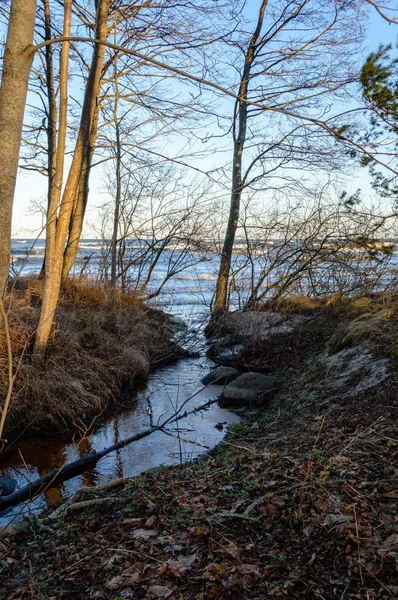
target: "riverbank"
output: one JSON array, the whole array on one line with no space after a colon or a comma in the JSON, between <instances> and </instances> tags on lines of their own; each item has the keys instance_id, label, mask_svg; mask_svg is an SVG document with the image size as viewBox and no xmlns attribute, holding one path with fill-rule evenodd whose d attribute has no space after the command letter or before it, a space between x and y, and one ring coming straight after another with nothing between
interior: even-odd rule
<instances>
[{"instance_id":1,"label":"riverbank","mask_svg":"<svg viewBox=\"0 0 398 600\"><path fill-rule=\"evenodd\" d=\"M241 346L239 364L247 365L250 356L265 370L276 348L285 346L285 358L271 367L280 387L276 396L263 400L263 404L247 423L236 425L216 449L196 463L150 471L137 478L120 480L113 489L85 490L52 519L32 521L28 532L0 540L2 597L9 599L28 597L57 598L179 598L189 600L251 598L397 598L398 514L398 402L396 386L397 360L397 312L393 304L381 306L375 298L375 304L338 311L329 307L303 315L310 318L298 324L296 312L285 313L283 322L265 312L259 328L259 317L251 316L263 342L257 341L257 353L241 331L240 344L233 335L228 342Z\"/></svg>"},{"instance_id":2,"label":"riverbank","mask_svg":"<svg viewBox=\"0 0 398 600\"><path fill-rule=\"evenodd\" d=\"M56 326L43 365L37 365L32 362L31 353L41 302L42 282L36 278L21 278L12 285L6 304L8 315L15 377L12 396L4 434L9 443L18 438L36 435L44 436L65 435L77 430L82 434L102 418L129 400L134 389L146 380L151 369L176 359L184 354L171 340L174 330L166 314L145 306L134 293L118 293L114 309L109 310L109 290L86 280L71 280L65 285L55 316ZM1 369L0 374L0 393L4 398L8 387L6 339L2 328L0 340Z\"/></svg>"}]
</instances>

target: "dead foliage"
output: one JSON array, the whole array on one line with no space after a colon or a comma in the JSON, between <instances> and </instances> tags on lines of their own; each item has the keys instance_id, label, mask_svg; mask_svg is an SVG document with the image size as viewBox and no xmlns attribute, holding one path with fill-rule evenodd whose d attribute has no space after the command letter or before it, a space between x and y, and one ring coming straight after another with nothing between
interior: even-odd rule
<instances>
[{"instance_id":1,"label":"dead foliage","mask_svg":"<svg viewBox=\"0 0 398 600\"><path fill-rule=\"evenodd\" d=\"M269 598L323 600L385 600L398 597L398 394L394 372L380 386L349 397L327 387L317 372L317 380L302 371L310 363L297 361L281 380L281 391L270 409L261 411L245 424L235 425L222 443L208 456L196 463L148 472L115 489L85 495L85 502L60 512L63 516L49 528L40 529L32 522L29 530L0 541L0 588L6 600L21 598L142 599L169 598L181 600L224 600ZM308 341L301 358L310 359L313 346ZM320 320L311 338L318 338L324 321ZM310 394L313 385L320 389L317 395Z\"/></svg>"},{"instance_id":2,"label":"dead foliage","mask_svg":"<svg viewBox=\"0 0 398 600\"><path fill-rule=\"evenodd\" d=\"M97 284L86 281L70 281L64 288L55 316L51 342L43 365L32 364L31 353L40 309L43 281L31 278L25 278L15 282L7 299L8 316L16 377L9 414L6 421L6 438L11 439L17 435L38 433L53 435L84 427L99 415L103 415L126 399L136 385L147 377L149 371L157 362L173 358L177 350L170 342L171 332L162 313L149 309L142 304L134 293L118 294L116 300L116 309L109 311L109 292ZM0 331L0 396L4 397L7 386L7 362L4 333Z\"/></svg>"},{"instance_id":3,"label":"dead foliage","mask_svg":"<svg viewBox=\"0 0 398 600\"><path fill-rule=\"evenodd\" d=\"M211 455L194 464L148 472L115 491L93 495L89 513L78 507L48 530L35 529L34 522L29 532L1 541L2 597L8 600L19 598L128 598L135 599L174 598L183 600L283 598L324 599L388 599L397 597L398 535L398 445L397 396L393 383L370 396L319 405L292 404L283 411L276 409L258 415L248 423L234 427L231 433Z\"/></svg>"}]
</instances>

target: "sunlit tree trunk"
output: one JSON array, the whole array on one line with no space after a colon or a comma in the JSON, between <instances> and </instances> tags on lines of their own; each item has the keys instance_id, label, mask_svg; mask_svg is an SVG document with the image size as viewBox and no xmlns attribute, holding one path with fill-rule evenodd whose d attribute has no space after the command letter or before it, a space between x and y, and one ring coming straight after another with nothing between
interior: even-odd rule
<instances>
[{"instance_id":1,"label":"sunlit tree trunk","mask_svg":"<svg viewBox=\"0 0 398 600\"><path fill-rule=\"evenodd\" d=\"M95 48L87 86L91 85L93 97L95 100L92 113L92 118L89 129L88 139L85 143L84 154L81 169L79 191L75 196L73 206L70 222L68 239L64 254L62 270L62 280L66 280L72 268L77 256L79 241L82 233L84 217L88 200L89 188L89 179L97 136L99 112L99 98L101 83L102 71L104 64L105 48L105 44L98 44ZM96 30L96 39L105 42L108 36L108 24L109 0L100 0L98 8Z\"/></svg>"},{"instance_id":2,"label":"sunlit tree trunk","mask_svg":"<svg viewBox=\"0 0 398 600\"><path fill-rule=\"evenodd\" d=\"M58 140L56 154L56 167L52 181L47 215L46 228L45 280L44 287L42 308L36 336L35 349L36 355L40 348L45 347L41 344L43 339L47 340L51 330L54 310L48 310L54 300L53 283L56 279L59 268L57 262L56 246L57 230L57 213L62 191L65 158L67 125L68 90L69 57L70 45L69 41L64 41L62 47L59 74L59 105ZM69 37L71 28L72 0L64 0L64 16L63 37ZM55 300L54 309L58 300L58 296Z\"/></svg>"},{"instance_id":3,"label":"sunlit tree trunk","mask_svg":"<svg viewBox=\"0 0 398 600\"><path fill-rule=\"evenodd\" d=\"M114 212L113 233L111 243L111 306L114 306L116 295L117 272L118 260L118 236L120 212L121 194L121 145L119 123L116 121L116 188Z\"/></svg>"},{"instance_id":4,"label":"sunlit tree trunk","mask_svg":"<svg viewBox=\"0 0 398 600\"><path fill-rule=\"evenodd\" d=\"M94 113L93 121L90 134L90 141L86 150L82 166L79 183L74 202L70 221L68 237L63 259L62 276L63 282L67 279L76 259L80 239L82 233L84 217L86 209L89 193L89 183L91 167L94 154L97 135L99 110L99 105L97 101Z\"/></svg>"},{"instance_id":5,"label":"sunlit tree trunk","mask_svg":"<svg viewBox=\"0 0 398 600\"><path fill-rule=\"evenodd\" d=\"M101 44L95 44L90 71L86 86L80 123L78 136L68 176L62 196L57 220L55 211L49 215L54 219L55 235L54 243L50 250L47 241L46 272L42 306L35 343L35 358L42 356L47 345L51 330L55 310L59 297L61 284L64 249L70 226L71 217L84 163L85 156L91 137L91 129L99 95L102 69L104 62L105 46ZM99 0L97 14L97 33L99 27L107 29L107 23L109 8L109 0Z\"/></svg>"},{"instance_id":6,"label":"sunlit tree trunk","mask_svg":"<svg viewBox=\"0 0 398 600\"><path fill-rule=\"evenodd\" d=\"M232 189L229 216L222 251L217 283L213 314L217 315L227 309L227 300L228 284L233 248L239 219L242 188L242 161L247 129L248 100L248 92L251 70L255 57L257 43L260 36L268 0L262 0L256 28L251 38L245 57L245 61L239 89L239 99L235 104L234 125L233 129L234 135L233 162L232 173Z\"/></svg>"},{"instance_id":7,"label":"sunlit tree trunk","mask_svg":"<svg viewBox=\"0 0 398 600\"><path fill-rule=\"evenodd\" d=\"M4 55L2 77L0 92L0 236L0 297L4 294L8 279L10 260L11 232L12 211L15 189L22 132L23 118L25 109L29 77L33 59L33 39L36 11L36 0L12 0L11 4L10 17Z\"/></svg>"}]
</instances>

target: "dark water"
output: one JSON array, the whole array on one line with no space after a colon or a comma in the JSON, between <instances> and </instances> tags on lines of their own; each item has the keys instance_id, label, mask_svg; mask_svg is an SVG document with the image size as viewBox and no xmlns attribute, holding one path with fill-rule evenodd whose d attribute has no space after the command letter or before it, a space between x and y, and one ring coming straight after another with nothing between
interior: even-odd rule
<instances>
[{"instance_id":1,"label":"dark water","mask_svg":"<svg viewBox=\"0 0 398 600\"><path fill-rule=\"evenodd\" d=\"M175 309L175 315L189 322L189 331L196 330L197 334L187 336L184 332L179 333L185 344L193 345L202 352L200 357L181 360L175 364L161 368L151 375L146 386L131 398L131 407L111 416L91 434L79 440L76 435L74 440L30 440L13 445L11 454L7 454L6 461L0 465L0 475L14 478L22 486L68 461L73 460L93 449L99 450L149 427L148 396L152 407L154 423L161 422L171 415L191 396L199 391L183 408L189 411L220 394L221 386L211 386L201 392L200 379L208 372L213 364L204 357L204 343L200 331L207 310L200 303L195 306L178 304ZM189 461L212 448L223 438L228 424L239 422L239 416L214 404L208 409L168 426L167 433L157 432L147 437L105 457L93 468L89 469L82 474L51 488L33 502L11 508L0 515L0 526L65 499L82 486L94 486L119 477L136 475L148 469L162 465L178 464L183 461Z\"/></svg>"}]
</instances>

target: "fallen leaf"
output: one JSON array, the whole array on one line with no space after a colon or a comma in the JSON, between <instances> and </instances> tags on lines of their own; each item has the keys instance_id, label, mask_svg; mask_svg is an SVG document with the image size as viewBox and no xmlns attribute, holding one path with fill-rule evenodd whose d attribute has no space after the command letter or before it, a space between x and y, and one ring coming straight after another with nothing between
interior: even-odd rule
<instances>
[{"instance_id":1,"label":"fallen leaf","mask_svg":"<svg viewBox=\"0 0 398 600\"><path fill-rule=\"evenodd\" d=\"M141 524L141 519L137 518L125 518L127 519L123 519L120 523L122 525L137 525Z\"/></svg>"},{"instance_id":2,"label":"fallen leaf","mask_svg":"<svg viewBox=\"0 0 398 600\"><path fill-rule=\"evenodd\" d=\"M353 517L352 515L332 514L328 514L325 518L321 525L325 527L325 526L336 525L345 523L353 521Z\"/></svg>"},{"instance_id":3,"label":"fallen leaf","mask_svg":"<svg viewBox=\"0 0 398 600\"><path fill-rule=\"evenodd\" d=\"M153 585L148 588L147 592L147 596L155 598L166 598L170 596L173 591L172 588L165 586L157 585Z\"/></svg>"},{"instance_id":4,"label":"fallen leaf","mask_svg":"<svg viewBox=\"0 0 398 600\"><path fill-rule=\"evenodd\" d=\"M132 533L132 537L135 539L149 539L150 537L154 537L158 534L156 530L146 529L137 529Z\"/></svg>"},{"instance_id":5,"label":"fallen leaf","mask_svg":"<svg viewBox=\"0 0 398 600\"><path fill-rule=\"evenodd\" d=\"M167 562L167 566L174 575L179 576L184 573L190 569L197 558L196 554L188 556L182 557L175 559L171 559Z\"/></svg>"},{"instance_id":6,"label":"fallen leaf","mask_svg":"<svg viewBox=\"0 0 398 600\"><path fill-rule=\"evenodd\" d=\"M114 590L118 589L123 583L124 582L124 578L121 576L118 576L114 577L109 581L105 584L105 586L107 589Z\"/></svg>"},{"instance_id":7,"label":"fallen leaf","mask_svg":"<svg viewBox=\"0 0 398 600\"><path fill-rule=\"evenodd\" d=\"M145 522L145 528L152 529L153 526L155 522L157 516L153 515Z\"/></svg>"}]
</instances>

